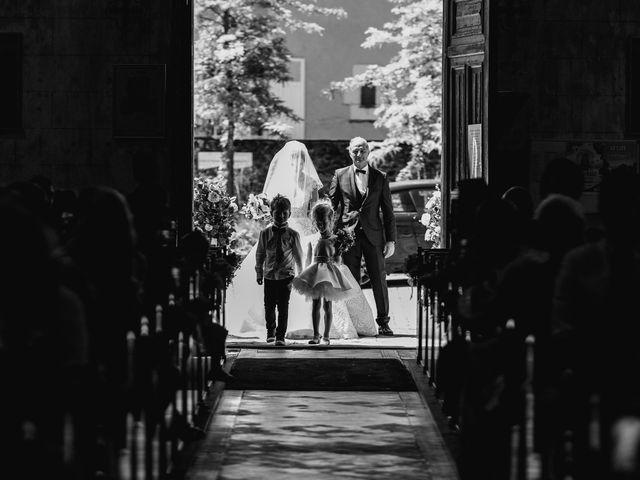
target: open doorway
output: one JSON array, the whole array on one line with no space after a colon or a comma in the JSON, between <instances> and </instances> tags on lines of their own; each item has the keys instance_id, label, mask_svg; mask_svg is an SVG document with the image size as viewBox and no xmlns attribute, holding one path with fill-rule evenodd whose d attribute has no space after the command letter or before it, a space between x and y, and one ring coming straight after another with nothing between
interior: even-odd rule
<instances>
[{"instance_id":1,"label":"open doorway","mask_svg":"<svg viewBox=\"0 0 640 480\"><path fill-rule=\"evenodd\" d=\"M323 15L308 16L288 9L289 2L271 2L271 6L257 9L248 1L196 0L194 15L195 60L194 64L195 92L194 174L195 182L194 226L204 231L213 245L225 244L245 259L257 241L259 232L270 222L268 199L261 196L271 160L288 140L299 140L305 144L322 185L318 192L319 198L326 195L335 170L351 163L346 149L351 138L360 136L370 141L372 165L387 173L391 180L439 179L441 170L442 2L429 0L394 2L379 0L352 2L347 9L314 7ZM411 238L424 237L427 226L420 223L428 199L419 197L410 219ZM399 258L393 263L402 270L405 259ZM401 214L407 216L406 204Z\"/></svg>"},{"instance_id":2,"label":"open doorway","mask_svg":"<svg viewBox=\"0 0 640 480\"><path fill-rule=\"evenodd\" d=\"M323 16L307 16L286 7L289 2L273 2L272 8L255 9L249 1L224 2L217 0L196 0L194 14L194 120L194 175L225 176L221 181L231 197L235 196L240 208L247 200L250 193L257 194L261 192L270 159L288 138L306 142L323 184L329 184L334 169L349 161L344 144L352 137L363 136L372 145L371 161L389 174L389 179L438 178L441 170L442 2L428 0L396 2L381 0L357 2L347 10L340 8L318 9ZM408 24L416 25L413 29L403 28ZM390 36L402 34L391 42Z\"/></svg>"}]
</instances>

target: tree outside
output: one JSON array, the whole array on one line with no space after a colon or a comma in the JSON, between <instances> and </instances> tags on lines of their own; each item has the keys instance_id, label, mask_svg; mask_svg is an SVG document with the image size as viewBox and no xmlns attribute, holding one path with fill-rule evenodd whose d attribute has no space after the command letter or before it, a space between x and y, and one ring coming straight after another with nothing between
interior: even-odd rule
<instances>
[{"instance_id":1,"label":"tree outside","mask_svg":"<svg viewBox=\"0 0 640 480\"><path fill-rule=\"evenodd\" d=\"M267 132L277 137L286 137L288 127L278 119L285 117L298 121L293 111L284 105L282 100L273 94L270 87L274 83L285 82L291 79L288 70L290 54L286 44L286 32L300 29L309 33L322 34L323 27L308 18L317 15L345 16L345 11L339 8L326 8L316 5L316 0L197 0L196 5L197 38L195 44L195 121L200 130L220 136L223 149L223 163L228 195L235 194L234 169L234 141L238 136L257 135Z\"/></svg>"},{"instance_id":2,"label":"tree outside","mask_svg":"<svg viewBox=\"0 0 640 480\"><path fill-rule=\"evenodd\" d=\"M439 173L441 144L442 32L442 0L388 0L393 4L392 13L396 19L386 23L380 28L370 27L366 32L367 37L362 48L376 48L386 45L395 45L400 49L387 65L372 65L362 73L331 84L325 93L333 97L335 91L345 91L367 87L375 87L378 91L379 105L375 111L376 118L375 126L387 128L385 141L374 143L371 157L373 161L384 162L405 146L410 146L410 161L398 175L397 179L416 178L423 172L433 171L435 162Z\"/></svg>"}]
</instances>

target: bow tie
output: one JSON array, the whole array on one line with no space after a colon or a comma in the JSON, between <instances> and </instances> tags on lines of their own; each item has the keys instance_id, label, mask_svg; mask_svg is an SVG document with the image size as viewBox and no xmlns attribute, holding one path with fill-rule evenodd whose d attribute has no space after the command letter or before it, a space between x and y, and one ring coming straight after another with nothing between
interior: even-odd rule
<instances>
[{"instance_id":1,"label":"bow tie","mask_svg":"<svg viewBox=\"0 0 640 480\"><path fill-rule=\"evenodd\" d=\"M356 169L356 174L366 174L366 170L362 169Z\"/></svg>"},{"instance_id":2,"label":"bow tie","mask_svg":"<svg viewBox=\"0 0 640 480\"><path fill-rule=\"evenodd\" d=\"M274 233L277 232L284 232L286 229L286 225L279 227L275 225L272 225L272 230Z\"/></svg>"}]
</instances>

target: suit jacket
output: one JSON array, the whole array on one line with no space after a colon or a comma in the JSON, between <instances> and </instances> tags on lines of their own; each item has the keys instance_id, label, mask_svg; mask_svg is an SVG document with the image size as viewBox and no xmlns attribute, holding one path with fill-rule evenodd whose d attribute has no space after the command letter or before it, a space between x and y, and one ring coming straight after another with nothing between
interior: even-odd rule
<instances>
[{"instance_id":1,"label":"suit jacket","mask_svg":"<svg viewBox=\"0 0 640 480\"><path fill-rule=\"evenodd\" d=\"M355 173L352 165L336 170L330 186L329 193L333 207L336 213L336 228L361 226L366 236L372 244L379 246L386 241L395 241L396 233L396 227L388 180L386 174L369 165L369 175L367 191L364 196L359 193L355 181Z\"/></svg>"}]
</instances>

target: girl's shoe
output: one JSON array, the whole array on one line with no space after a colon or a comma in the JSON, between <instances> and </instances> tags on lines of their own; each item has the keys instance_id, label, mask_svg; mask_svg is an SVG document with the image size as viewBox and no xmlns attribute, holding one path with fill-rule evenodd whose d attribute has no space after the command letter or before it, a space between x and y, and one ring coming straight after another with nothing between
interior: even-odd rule
<instances>
[{"instance_id":1,"label":"girl's shoe","mask_svg":"<svg viewBox=\"0 0 640 480\"><path fill-rule=\"evenodd\" d=\"M313 339L309 340L308 343L309 344L314 345L318 345L320 342L321 337L319 336L314 336Z\"/></svg>"},{"instance_id":2,"label":"girl's shoe","mask_svg":"<svg viewBox=\"0 0 640 480\"><path fill-rule=\"evenodd\" d=\"M330 345L330 341L328 337L325 337L321 339L322 343L325 345Z\"/></svg>"}]
</instances>

